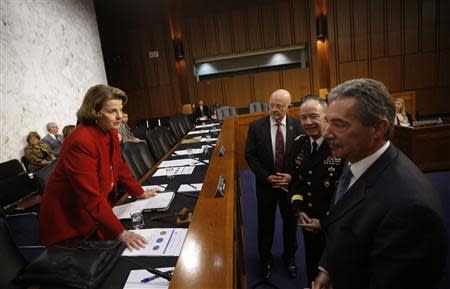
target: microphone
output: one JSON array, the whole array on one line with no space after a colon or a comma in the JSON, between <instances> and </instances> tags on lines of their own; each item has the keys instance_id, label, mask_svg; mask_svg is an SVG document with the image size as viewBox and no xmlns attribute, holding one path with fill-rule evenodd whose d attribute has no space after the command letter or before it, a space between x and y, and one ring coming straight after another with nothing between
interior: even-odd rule
<instances>
[{"instance_id":1,"label":"microphone","mask_svg":"<svg viewBox=\"0 0 450 289\"><path fill-rule=\"evenodd\" d=\"M138 262L132 260L123 256L114 254L107 250L100 248L97 247L93 244L88 242L87 244L85 243L87 246L98 250L114 256L118 258L134 265L136 265L159 277L160 277L169 281L171 281L172 277L173 274L169 272L163 272L159 270L155 269L151 267L148 267Z\"/></svg>"}]
</instances>

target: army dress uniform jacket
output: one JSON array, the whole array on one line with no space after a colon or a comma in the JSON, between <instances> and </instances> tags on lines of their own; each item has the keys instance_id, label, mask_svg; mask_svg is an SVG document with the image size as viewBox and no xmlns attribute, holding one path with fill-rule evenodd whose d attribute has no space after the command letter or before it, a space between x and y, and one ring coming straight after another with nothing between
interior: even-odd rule
<instances>
[{"instance_id":1,"label":"army dress uniform jacket","mask_svg":"<svg viewBox=\"0 0 450 289\"><path fill-rule=\"evenodd\" d=\"M342 159L332 155L330 148L326 140L324 140L314 155L311 155L311 146L310 137L305 135L301 135L294 140L294 147L295 155L294 160L295 164L290 188L291 200L294 211L300 212L304 212L311 218L322 218L330 208L332 199L340 177L344 163Z\"/></svg>"}]
</instances>

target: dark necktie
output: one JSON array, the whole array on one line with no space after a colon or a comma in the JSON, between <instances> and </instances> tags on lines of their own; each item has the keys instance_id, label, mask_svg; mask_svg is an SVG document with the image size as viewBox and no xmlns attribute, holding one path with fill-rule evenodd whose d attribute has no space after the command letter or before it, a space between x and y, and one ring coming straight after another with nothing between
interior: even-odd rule
<instances>
[{"instance_id":1,"label":"dark necktie","mask_svg":"<svg viewBox=\"0 0 450 289\"><path fill-rule=\"evenodd\" d=\"M316 141L313 141L312 144L312 150L311 154L314 155L316 154L318 147L318 145Z\"/></svg>"},{"instance_id":2,"label":"dark necktie","mask_svg":"<svg viewBox=\"0 0 450 289\"><path fill-rule=\"evenodd\" d=\"M275 143L275 171L280 172L283 166L284 154L284 141L280 123L277 123L277 129Z\"/></svg>"},{"instance_id":3,"label":"dark necktie","mask_svg":"<svg viewBox=\"0 0 450 289\"><path fill-rule=\"evenodd\" d=\"M349 186L351 179L353 176L353 175L350 169L350 166L346 166L342 175L339 181L337 189L335 195L335 199L334 203L336 204L339 200L345 193Z\"/></svg>"}]
</instances>

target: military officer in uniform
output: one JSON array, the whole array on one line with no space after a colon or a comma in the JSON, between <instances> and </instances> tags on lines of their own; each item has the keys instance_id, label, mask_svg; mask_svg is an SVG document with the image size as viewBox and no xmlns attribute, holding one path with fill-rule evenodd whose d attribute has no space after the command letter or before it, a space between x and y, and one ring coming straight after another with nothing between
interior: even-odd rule
<instances>
[{"instance_id":1,"label":"military officer in uniform","mask_svg":"<svg viewBox=\"0 0 450 289\"><path fill-rule=\"evenodd\" d=\"M327 103L316 96L307 96L302 101L300 108L300 121L305 134L300 135L294 140L295 162L295 170L292 174L292 180L290 188L292 208L299 219L299 225L303 230L305 246L305 254L308 278L310 282L314 280L318 273L318 268L320 259L325 246L325 237L320 227L320 219L326 215L331 205L331 201L341 174L343 162L340 158L333 156L327 142L321 135L325 125L324 119Z\"/></svg>"}]
</instances>

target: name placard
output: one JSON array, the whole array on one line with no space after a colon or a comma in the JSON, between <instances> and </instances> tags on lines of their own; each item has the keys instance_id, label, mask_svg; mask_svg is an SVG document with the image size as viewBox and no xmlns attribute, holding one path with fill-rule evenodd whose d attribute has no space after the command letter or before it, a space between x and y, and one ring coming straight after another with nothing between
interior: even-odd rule
<instances>
[{"instance_id":1,"label":"name placard","mask_svg":"<svg viewBox=\"0 0 450 289\"><path fill-rule=\"evenodd\" d=\"M226 182L224 177L222 176L220 176L218 181L217 188L215 195L216 198L220 197L224 197L224 194L226 186Z\"/></svg>"},{"instance_id":2,"label":"name placard","mask_svg":"<svg viewBox=\"0 0 450 289\"><path fill-rule=\"evenodd\" d=\"M219 154L217 155L221 156L219 157L224 156L225 152L225 147L222 145L219 151Z\"/></svg>"}]
</instances>

